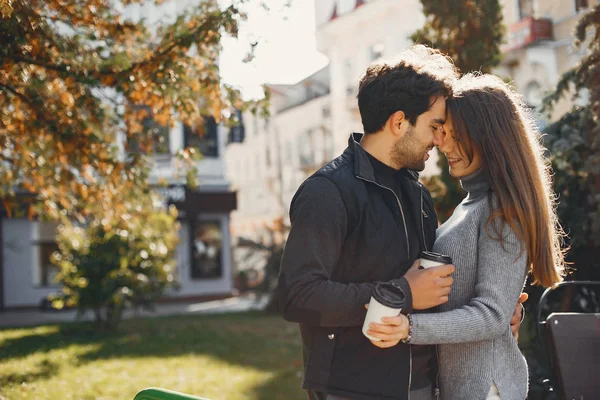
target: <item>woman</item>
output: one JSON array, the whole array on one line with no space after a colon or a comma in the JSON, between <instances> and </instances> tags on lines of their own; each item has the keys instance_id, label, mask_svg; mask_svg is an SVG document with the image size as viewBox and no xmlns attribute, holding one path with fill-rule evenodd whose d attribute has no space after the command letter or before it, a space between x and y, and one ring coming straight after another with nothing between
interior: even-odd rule
<instances>
[{"instance_id":1,"label":"woman","mask_svg":"<svg viewBox=\"0 0 600 400\"><path fill-rule=\"evenodd\" d=\"M451 218L438 229L434 251L451 256L456 267L453 286L447 303L439 307L439 313L412 314L405 341L412 344L438 344L439 380L442 399L485 399L522 400L526 398L528 381L527 365L509 328L509 321L529 272L536 283L548 288L561 280L564 264L561 242L563 234L556 217L550 170L533 121L520 97L498 78L490 75L469 75L460 78L454 97L447 101L447 122L438 134L439 149L447 158L451 174L459 180L468 194L454 212Z\"/></svg>"}]
</instances>

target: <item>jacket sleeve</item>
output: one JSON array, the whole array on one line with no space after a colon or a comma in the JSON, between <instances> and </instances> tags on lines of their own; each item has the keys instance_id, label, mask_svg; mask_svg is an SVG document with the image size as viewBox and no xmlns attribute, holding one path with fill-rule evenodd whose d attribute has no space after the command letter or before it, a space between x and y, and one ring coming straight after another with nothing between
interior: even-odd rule
<instances>
[{"instance_id":1,"label":"jacket sleeve","mask_svg":"<svg viewBox=\"0 0 600 400\"><path fill-rule=\"evenodd\" d=\"M331 280L332 273L339 260L348 229L348 218L346 208L339 191L333 182L324 177L311 177L301 186L292 201L290 210L291 228L283 254L279 278L280 309L286 320L320 327L341 327L362 326L366 312L364 307L369 301L375 283L342 283ZM409 285L404 278L394 280L405 292L408 297L408 304L412 304Z\"/></svg>"},{"instance_id":2,"label":"jacket sleeve","mask_svg":"<svg viewBox=\"0 0 600 400\"><path fill-rule=\"evenodd\" d=\"M477 281L475 287L475 296L465 305L450 311L438 313L412 314L413 323L410 344L442 344L470 342L494 339L510 332L510 321L525 281L527 266L527 251L520 252L520 241L507 223L501 233L504 240L504 245L497 240L489 238L484 227L480 227L477 252Z\"/></svg>"}]
</instances>

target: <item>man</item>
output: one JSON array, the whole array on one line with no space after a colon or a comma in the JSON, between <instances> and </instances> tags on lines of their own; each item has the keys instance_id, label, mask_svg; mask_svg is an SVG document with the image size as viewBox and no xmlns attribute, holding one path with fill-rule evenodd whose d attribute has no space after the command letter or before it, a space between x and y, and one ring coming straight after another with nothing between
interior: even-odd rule
<instances>
[{"instance_id":1,"label":"man","mask_svg":"<svg viewBox=\"0 0 600 400\"><path fill-rule=\"evenodd\" d=\"M436 380L434 349L430 346L410 346L393 339L373 345L360 331L375 282L390 281L402 288L406 298L405 314L432 308L448 301L454 268L451 264L421 271L416 262L422 250L431 249L435 238L437 219L430 194L418 181L417 171L422 171L436 140L434 134L445 122L445 98L451 95L453 82L457 77L456 69L449 60L438 52L422 46L414 46L401 54L395 63L378 63L369 67L359 85L358 102L365 135L351 135L348 147L341 156L327 164L304 182L295 195L290 208L291 229L284 252L279 280L281 308L284 318L299 323L303 342L304 369L303 388L308 391L310 399L431 399Z\"/></svg>"}]
</instances>

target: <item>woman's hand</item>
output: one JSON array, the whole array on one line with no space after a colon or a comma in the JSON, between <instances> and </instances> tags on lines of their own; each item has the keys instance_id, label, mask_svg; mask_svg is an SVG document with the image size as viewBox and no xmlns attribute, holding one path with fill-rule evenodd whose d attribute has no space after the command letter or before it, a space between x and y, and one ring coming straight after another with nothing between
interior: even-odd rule
<instances>
[{"instance_id":1,"label":"woman's hand","mask_svg":"<svg viewBox=\"0 0 600 400\"><path fill-rule=\"evenodd\" d=\"M371 340L371 343L377 347L382 348L389 348L395 346L402 340L408 338L409 328L409 321L407 317L402 314L396 317L386 317L382 318L383 324L371 323L369 326L368 334L382 340L380 341L375 341Z\"/></svg>"},{"instance_id":2,"label":"woman's hand","mask_svg":"<svg viewBox=\"0 0 600 400\"><path fill-rule=\"evenodd\" d=\"M522 305L528 298L528 293L521 293L516 307L512 317L510 321L511 330L514 338L518 343L519 333L519 329L522 321L524 309Z\"/></svg>"}]
</instances>

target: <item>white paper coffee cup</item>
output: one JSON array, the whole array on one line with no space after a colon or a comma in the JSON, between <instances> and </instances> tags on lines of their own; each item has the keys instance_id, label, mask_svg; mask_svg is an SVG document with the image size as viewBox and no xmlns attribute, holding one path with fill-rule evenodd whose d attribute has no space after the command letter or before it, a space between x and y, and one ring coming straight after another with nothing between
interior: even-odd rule
<instances>
[{"instance_id":1,"label":"white paper coffee cup","mask_svg":"<svg viewBox=\"0 0 600 400\"><path fill-rule=\"evenodd\" d=\"M369 303L369 307L363 324L362 331L367 338L374 341L379 341L382 340L368 335L369 326L371 322L383 324L382 318L398 316L400 313L404 304L405 296L401 288L395 284L391 283L383 283L376 285Z\"/></svg>"},{"instance_id":2,"label":"white paper coffee cup","mask_svg":"<svg viewBox=\"0 0 600 400\"><path fill-rule=\"evenodd\" d=\"M448 264L452 264L452 258L449 256L433 252L423 251L420 257L420 268L429 268Z\"/></svg>"}]
</instances>

